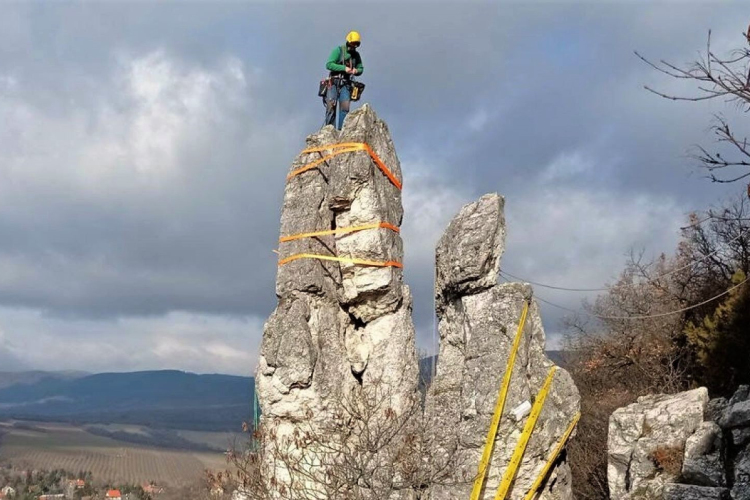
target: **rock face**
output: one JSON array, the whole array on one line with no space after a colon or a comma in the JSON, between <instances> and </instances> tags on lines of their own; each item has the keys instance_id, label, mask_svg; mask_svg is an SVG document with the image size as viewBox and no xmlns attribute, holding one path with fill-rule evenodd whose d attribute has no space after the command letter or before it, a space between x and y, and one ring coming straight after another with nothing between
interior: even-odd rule
<instances>
[{"instance_id":1,"label":"rock face","mask_svg":"<svg viewBox=\"0 0 750 500\"><path fill-rule=\"evenodd\" d=\"M722 430L715 422L706 421L701 423L695 433L686 439L682 468L682 480L690 484L720 487L726 486L726 477L724 467L724 451Z\"/></svg>"},{"instance_id":2,"label":"rock face","mask_svg":"<svg viewBox=\"0 0 750 500\"><path fill-rule=\"evenodd\" d=\"M741 386L729 401L723 398L708 400L707 389L701 388L673 395L662 395L639 398L638 402L615 411L610 419L608 451L609 455L608 475L610 494L613 500L644 498L685 499L705 499L750 500L750 420L746 417L750 391L747 386Z\"/></svg>"},{"instance_id":3,"label":"rock face","mask_svg":"<svg viewBox=\"0 0 750 500\"><path fill-rule=\"evenodd\" d=\"M452 221L438 244L436 254L436 307L439 320L440 348L436 375L426 397L425 410L427 441L432 471L445 470L447 474L429 489L433 500L469 498L524 303L531 295L531 287L525 284L497 284L497 276L504 247L505 228L502 197L492 194L464 207ZM524 425L529 406L542 386L552 363L544 354L545 338L537 305L532 302L521 341L481 498L493 498ZM527 447L508 498L519 499L524 497L579 408L579 394L568 372L558 369L545 404ZM561 458L552 469L538 499L572 499L570 468Z\"/></svg>"},{"instance_id":4,"label":"rock face","mask_svg":"<svg viewBox=\"0 0 750 500\"><path fill-rule=\"evenodd\" d=\"M279 243L280 264L275 285L279 304L266 323L255 382L262 413L261 425L273 439L265 442L266 460L263 466L270 497L309 498L290 490L298 487L326 497L326 470L344 453L356 453L357 425L363 425L352 412L377 393L392 419L410 412L417 395L418 372L411 315L411 296L403 281L401 268L390 265L382 267L296 256L310 254L385 262L401 262L404 257L400 235L392 227L377 227L362 230L310 236ZM399 227L403 216L400 190L386 177L366 151L352 151L330 157L314 168L289 178L285 189L281 220L281 237L382 223ZM330 126L307 138L308 149L339 143L367 143L397 179L401 179L400 165L387 127L367 104L349 115L340 134ZM299 154L289 172L296 171L330 154L331 150ZM333 453L320 443L325 437L335 440ZM330 427L341 419L341 434ZM299 443L301 435L310 443Z\"/></svg>"},{"instance_id":5,"label":"rock face","mask_svg":"<svg viewBox=\"0 0 750 500\"><path fill-rule=\"evenodd\" d=\"M750 500L750 443L747 438L750 433L750 386L740 386L728 403L718 422L726 432L731 433L732 440L728 443L727 469L731 471L731 495L734 500Z\"/></svg>"},{"instance_id":6,"label":"rock face","mask_svg":"<svg viewBox=\"0 0 750 500\"><path fill-rule=\"evenodd\" d=\"M681 470L686 441L701 425L709 398L705 387L675 395L659 395L640 397L636 403L615 411L610 417L608 447L608 480L611 498L615 499L660 498L665 484L678 478Z\"/></svg>"},{"instance_id":7,"label":"rock face","mask_svg":"<svg viewBox=\"0 0 750 500\"><path fill-rule=\"evenodd\" d=\"M681 484L669 484L665 486L664 495L664 500L730 500L729 491L725 488L705 487Z\"/></svg>"}]
</instances>

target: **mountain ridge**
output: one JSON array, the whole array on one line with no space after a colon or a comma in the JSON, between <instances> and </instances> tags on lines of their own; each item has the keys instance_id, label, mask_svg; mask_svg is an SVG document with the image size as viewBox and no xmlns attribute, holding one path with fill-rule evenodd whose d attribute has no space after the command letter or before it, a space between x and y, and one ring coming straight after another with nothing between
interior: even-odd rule
<instances>
[{"instance_id":1,"label":"mountain ridge","mask_svg":"<svg viewBox=\"0 0 750 500\"><path fill-rule=\"evenodd\" d=\"M254 394L254 378L234 375L210 374L198 374L176 370L152 370L135 372L113 372L79 375L32 372L31 376L15 378L25 381L7 385L7 379L0 378L0 418L26 420L55 421L78 423L116 423L146 425L156 428L226 431L236 430L249 418Z\"/></svg>"}]
</instances>

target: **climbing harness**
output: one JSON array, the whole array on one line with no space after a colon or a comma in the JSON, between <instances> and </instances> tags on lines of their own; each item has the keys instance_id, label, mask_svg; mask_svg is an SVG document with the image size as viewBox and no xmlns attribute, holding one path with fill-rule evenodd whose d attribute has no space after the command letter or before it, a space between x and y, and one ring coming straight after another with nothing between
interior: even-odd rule
<instances>
[{"instance_id":1,"label":"climbing harness","mask_svg":"<svg viewBox=\"0 0 750 500\"><path fill-rule=\"evenodd\" d=\"M501 385L498 397L480 462L478 473L471 493L470 500L477 500L481 497L488 470L501 417L504 409L513 368L522 336L531 300L526 298ZM550 369L544 382L535 399L529 415L517 442L510 460L500 482L494 500L504 500L509 492L521 463L529 440L544 406L545 401L552 385L557 368L554 364ZM532 500L541 486L553 464L564 447L581 415L577 413L550 456L523 500Z\"/></svg>"},{"instance_id":2,"label":"climbing harness","mask_svg":"<svg viewBox=\"0 0 750 500\"><path fill-rule=\"evenodd\" d=\"M330 107L335 117L340 111L339 97L341 90L345 86L349 88L350 94L350 100L355 102L360 100L365 88L365 84L355 80L353 76L346 74L336 74L332 71L328 76L320 81L318 91L318 96L322 98L322 102L326 108ZM340 54L339 64L350 68L354 66L354 58L350 57L348 65L346 61L346 46L339 46ZM328 103L329 91L332 87L336 87L336 93L334 101Z\"/></svg>"},{"instance_id":3,"label":"climbing harness","mask_svg":"<svg viewBox=\"0 0 750 500\"><path fill-rule=\"evenodd\" d=\"M332 152L316 160L292 171L287 177L287 182L299 175L317 168L321 165L337 155L350 152L366 151L377 167L397 189L402 190L402 183L390 170L368 144L361 142L348 142L304 149L301 154ZM403 269L403 263L393 260L381 261L351 257L344 257L306 252L296 254L279 259L278 267L302 259L315 259L325 261L331 261L369 267L389 267ZM330 235L350 234L356 232L367 230L386 229L400 234L400 228L389 222L377 222L347 227L294 234L280 237L279 242L284 243L307 238L313 238Z\"/></svg>"}]
</instances>

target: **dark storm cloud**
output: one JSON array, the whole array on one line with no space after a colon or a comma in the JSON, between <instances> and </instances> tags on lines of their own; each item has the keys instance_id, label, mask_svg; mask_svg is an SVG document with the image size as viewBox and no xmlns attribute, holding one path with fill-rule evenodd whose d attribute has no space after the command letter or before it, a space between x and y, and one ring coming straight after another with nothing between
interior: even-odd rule
<instances>
[{"instance_id":1,"label":"dark storm cloud","mask_svg":"<svg viewBox=\"0 0 750 500\"><path fill-rule=\"evenodd\" d=\"M308 135L321 125L322 104L313 94L327 55L350 28L362 31L367 99L389 124L404 167L406 279L413 288L420 343L429 348L432 325L432 249L445 224L461 205L490 190L505 194L509 231L505 268L533 279L571 285L600 285L616 276L630 247L670 252L685 212L704 207L727 192L693 175L684 155L692 143L704 143L712 112L736 110L721 103L698 105L670 103L644 91L644 83L675 91L691 91L657 74L633 55L634 50L680 63L695 59L712 27L718 47L731 48L747 24L741 4L631 4L359 3L354 14L351 3L270 3L251 4L168 3L4 5L0 23L0 186L0 300L6 340L38 332L47 337L74 338L77 327L86 324L87 342L111 347L124 333L119 319L150 334L133 336L131 344L152 353L145 365L120 363L123 368L169 365L168 353L183 353L187 368L243 371L237 332L247 325L247 351L256 350L262 320L273 307L274 254L285 169ZM168 325L186 329L185 316L174 320L174 310L209 325L197 334L181 336ZM548 331L557 332L561 312L543 309ZM569 294L545 295L566 306L576 307L581 297ZM229 330L222 344L216 335Z\"/></svg>"}]
</instances>

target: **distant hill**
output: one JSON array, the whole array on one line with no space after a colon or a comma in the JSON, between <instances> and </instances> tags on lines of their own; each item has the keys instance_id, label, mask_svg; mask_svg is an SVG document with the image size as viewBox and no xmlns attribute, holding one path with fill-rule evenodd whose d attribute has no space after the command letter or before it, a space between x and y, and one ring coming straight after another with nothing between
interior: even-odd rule
<instances>
[{"instance_id":1,"label":"distant hill","mask_svg":"<svg viewBox=\"0 0 750 500\"><path fill-rule=\"evenodd\" d=\"M200 375L173 370L121 373L105 373L92 375L66 376L54 373L34 372L25 376L17 374L17 382L9 385L0 375L0 418L83 423L116 423L146 425L150 427L214 431L235 431L251 416L251 403L254 396L254 380L250 377L223 375Z\"/></svg>"},{"instance_id":2,"label":"distant hill","mask_svg":"<svg viewBox=\"0 0 750 500\"><path fill-rule=\"evenodd\" d=\"M239 430L243 421L251 419L251 408L254 395L254 378L225 375L201 375L173 370L122 373L87 374L82 372L45 372L39 371L14 373L0 372L0 419L10 419L67 422L77 424L136 424L153 428L232 432ZM438 358L434 356L419 360L420 388L424 393L432 377L433 364ZM557 364L563 366L562 351L547 351L547 355Z\"/></svg>"},{"instance_id":3,"label":"distant hill","mask_svg":"<svg viewBox=\"0 0 750 500\"><path fill-rule=\"evenodd\" d=\"M20 372L0 372L0 389L18 384L32 384L46 378L61 379L63 380L79 378L90 374L86 372L78 371L58 371L54 372L40 371L22 371Z\"/></svg>"}]
</instances>

